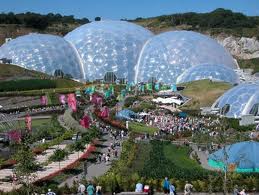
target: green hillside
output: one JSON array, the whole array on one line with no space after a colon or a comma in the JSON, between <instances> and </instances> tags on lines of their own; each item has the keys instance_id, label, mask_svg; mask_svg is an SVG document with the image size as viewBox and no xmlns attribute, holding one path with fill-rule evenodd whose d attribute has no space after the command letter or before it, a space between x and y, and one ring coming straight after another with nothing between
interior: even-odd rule
<instances>
[{"instance_id":1,"label":"green hillside","mask_svg":"<svg viewBox=\"0 0 259 195\"><path fill-rule=\"evenodd\" d=\"M207 33L212 35L224 33L230 35L250 37L256 36L259 40L259 16L247 16L241 13L232 12L231 10L227 10L220 8L208 13L195 13L193 12L177 14L165 15L149 18L137 18L134 20L129 20L147 28L156 33L158 33L170 30L192 30L200 32Z\"/></svg>"},{"instance_id":2,"label":"green hillside","mask_svg":"<svg viewBox=\"0 0 259 195\"><path fill-rule=\"evenodd\" d=\"M83 85L83 84L73 80L60 78L55 78L43 73L36 71L29 70L15 65L5 64L0 64L0 92L13 91L19 91L30 90L43 89L64 88L68 88L79 87Z\"/></svg>"},{"instance_id":3,"label":"green hillside","mask_svg":"<svg viewBox=\"0 0 259 195\"><path fill-rule=\"evenodd\" d=\"M213 82L209 80L201 80L199 81L195 81L188 83L182 84L180 85L185 87L185 88L181 93L185 96L186 96L192 99L187 103L187 104L183 106L183 108L192 109L198 109L201 107L211 106L219 96L221 96L224 92L232 87L230 84L222 82Z\"/></svg>"},{"instance_id":4,"label":"green hillside","mask_svg":"<svg viewBox=\"0 0 259 195\"><path fill-rule=\"evenodd\" d=\"M31 70L25 69L21 67L15 65L5 64L0 64L0 81L13 80L18 78L20 79L24 79L41 78L48 78L50 77L46 74L39 72Z\"/></svg>"}]
</instances>

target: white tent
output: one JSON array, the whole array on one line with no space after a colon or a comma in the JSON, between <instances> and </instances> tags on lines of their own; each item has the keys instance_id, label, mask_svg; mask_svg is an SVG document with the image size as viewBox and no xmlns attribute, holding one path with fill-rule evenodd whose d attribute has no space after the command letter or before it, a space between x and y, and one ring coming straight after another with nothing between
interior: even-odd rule
<instances>
[{"instance_id":1,"label":"white tent","mask_svg":"<svg viewBox=\"0 0 259 195\"><path fill-rule=\"evenodd\" d=\"M158 97L158 98L151 100L156 103L169 104L173 104L174 103L178 105L180 105L184 102L182 100L176 99L173 97L168 98L164 98Z\"/></svg>"}]
</instances>

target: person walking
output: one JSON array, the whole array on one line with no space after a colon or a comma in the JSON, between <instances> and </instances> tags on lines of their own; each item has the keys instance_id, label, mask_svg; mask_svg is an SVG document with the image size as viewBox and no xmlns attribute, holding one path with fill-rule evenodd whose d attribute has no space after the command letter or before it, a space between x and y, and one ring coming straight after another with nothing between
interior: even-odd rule
<instances>
[{"instance_id":1,"label":"person walking","mask_svg":"<svg viewBox=\"0 0 259 195\"><path fill-rule=\"evenodd\" d=\"M89 184L87 188L87 194L90 195L94 195L95 190L94 187L90 181Z\"/></svg>"},{"instance_id":2,"label":"person walking","mask_svg":"<svg viewBox=\"0 0 259 195\"><path fill-rule=\"evenodd\" d=\"M193 187L192 183L191 185L187 180L184 188L184 195L191 195L191 190Z\"/></svg>"},{"instance_id":3,"label":"person walking","mask_svg":"<svg viewBox=\"0 0 259 195\"><path fill-rule=\"evenodd\" d=\"M173 186L173 182L172 181L169 188L170 192L170 195L176 195L176 190L174 184Z\"/></svg>"},{"instance_id":4,"label":"person walking","mask_svg":"<svg viewBox=\"0 0 259 195\"><path fill-rule=\"evenodd\" d=\"M163 182L163 188L164 194L169 194L170 190L170 183L168 179L168 177L165 177L164 181Z\"/></svg>"},{"instance_id":5,"label":"person walking","mask_svg":"<svg viewBox=\"0 0 259 195\"><path fill-rule=\"evenodd\" d=\"M85 195L85 191L86 189L85 185L84 185L81 183L79 183L78 190L78 195Z\"/></svg>"},{"instance_id":6,"label":"person walking","mask_svg":"<svg viewBox=\"0 0 259 195\"><path fill-rule=\"evenodd\" d=\"M102 195L102 187L98 184L96 187L96 195Z\"/></svg>"},{"instance_id":7,"label":"person walking","mask_svg":"<svg viewBox=\"0 0 259 195\"><path fill-rule=\"evenodd\" d=\"M57 194L50 189L48 189L48 193L47 191L46 195L55 195Z\"/></svg>"}]
</instances>

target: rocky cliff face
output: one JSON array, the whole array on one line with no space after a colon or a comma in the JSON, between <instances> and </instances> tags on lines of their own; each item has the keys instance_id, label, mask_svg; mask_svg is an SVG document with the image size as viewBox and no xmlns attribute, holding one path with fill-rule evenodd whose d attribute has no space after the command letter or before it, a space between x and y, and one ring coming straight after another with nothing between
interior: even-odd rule
<instances>
[{"instance_id":1,"label":"rocky cliff face","mask_svg":"<svg viewBox=\"0 0 259 195\"><path fill-rule=\"evenodd\" d=\"M228 36L229 37L223 36L216 36L218 37L213 37L222 45L234 56L240 59L246 59L259 58L259 41L255 38L240 37Z\"/></svg>"}]
</instances>

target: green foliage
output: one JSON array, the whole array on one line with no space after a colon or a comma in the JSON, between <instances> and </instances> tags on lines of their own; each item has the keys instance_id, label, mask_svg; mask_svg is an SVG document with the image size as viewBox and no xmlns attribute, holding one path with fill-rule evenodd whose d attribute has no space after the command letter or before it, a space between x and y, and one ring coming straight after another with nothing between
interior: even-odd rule
<instances>
[{"instance_id":1,"label":"green foliage","mask_svg":"<svg viewBox=\"0 0 259 195\"><path fill-rule=\"evenodd\" d=\"M241 126L239 125L239 121L238 119L230 118L226 118L227 123L228 127L228 128L232 128L238 131L248 131L255 130L255 125Z\"/></svg>"},{"instance_id":2,"label":"green foliage","mask_svg":"<svg viewBox=\"0 0 259 195\"><path fill-rule=\"evenodd\" d=\"M156 178L166 177L189 180L202 179L208 179L209 172L203 169L193 160L189 159L188 152L186 148L182 148L178 149L174 146L169 143L171 142L152 141L151 143L152 147L152 151L150 153L150 161L145 163L144 169L140 173L141 176L155 179Z\"/></svg>"},{"instance_id":3,"label":"green foliage","mask_svg":"<svg viewBox=\"0 0 259 195\"><path fill-rule=\"evenodd\" d=\"M65 157L69 156L68 155L68 152L66 150L60 149L59 148L54 151L54 152L49 158L50 161L59 162L65 159Z\"/></svg>"},{"instance_id":4,"label":"green foliage","mask_svg":"<svg viewBox=\"0 0 259 195\"><path fill-rule=\"evenodd\" d=\"M64 88L77 87L83 86L82 85L82 84L72 80L66 79L58 79L54 80L46 79L31 79L27 80L20 80L4 81L0 82L0 92L17 91L35 90L44 89Z\"/></svg>"},{"instance_id":5,"label":"green foliage","mask_svg":"<svg viewBox=\"0 0 259 195\"><path fill-rule=\"evenodd\" d=\"M29 80L22 80L6 81L0 82L0 92L11 91L20 91L27 90L42 89L55 88L56 86L55 82L54 80L36 79L33 79Z\"/></svg>"},{"instance_id":6,"label":"green foliage","mask_svg":"<svg viewBox=\"0 0 259 195\"><path fill-rule=\"evenodd\" d=\"M35 29L43 30L47 28L47 27L58 23L71 24L75 23L78 24L82 24L89 23L89 20L86 18L79 19L75 19L73 15L67 16L63 16L59 14L55 14L51 13L44 15L39 14L30 12L15 14L11 12L7 13L8 14L2 13L0 15L0 24L22 24L28 27L37 28Z\"/></svg>"},{"instance_id":7,"label":"green foliage","mask_svg":"<svg viewBox=\"0 0 259 195\"><path fill-rule=\"evenodd\" d=\"M139 100L139 98L135 96L131 96L133 97L127 97L124 102L124 106L127 107L131 107L129 106L133 105L134 102L138 100Z\"/></svg>"},{"instance_id":8,"label":"green foliage","mask_svg":"<svg viewBox=\"0 0 259 195\"><path fill-rule=\"evenodd\" d=\"M238 63L240 67L240 68L245 69L253 69L253 73L259 72L259 58L255 58L253 59L248 59L242 60L244 59L238 59Z\"/></svg>"}]
</instances>

